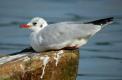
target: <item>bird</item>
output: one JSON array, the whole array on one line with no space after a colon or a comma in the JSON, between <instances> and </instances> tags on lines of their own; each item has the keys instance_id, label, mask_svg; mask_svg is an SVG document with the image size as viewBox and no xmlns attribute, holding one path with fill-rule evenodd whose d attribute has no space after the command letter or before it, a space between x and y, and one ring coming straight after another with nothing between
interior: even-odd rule
<instances>
[{"instance_id":1,"label":"bird","mask_svg":"<svg viewBox=\"0 0 122 80\"><path fill-rule=\"evenodd\" d=\"M31 21L26 24L21 24L20 26L21 28L25 28L31 30L30 39L30 45L31 47L22 51L21 52L31 49L32 49L37 52L41 52L54 50L71 49L71 50L73 49L77 49L81 47L87 43L90 38L102 29L109 24L111 24L113 21L113 17L110 17L96 20L87 22L82 22L78 21L80 22L71 21L59 22L51 24L48 24L46 20L44 18L38 17L34 17Z\"/></svg>"}]
</instances>

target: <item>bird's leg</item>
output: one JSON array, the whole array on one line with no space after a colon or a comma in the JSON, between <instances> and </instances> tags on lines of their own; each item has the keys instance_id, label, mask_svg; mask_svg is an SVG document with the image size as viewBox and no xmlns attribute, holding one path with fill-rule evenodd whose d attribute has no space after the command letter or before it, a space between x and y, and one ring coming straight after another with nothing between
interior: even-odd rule
<instances>
[{"instance_id":1,"label":"bird's leg","mask_svg":"<svg viewBox=\"0 0 122 80\"><path fill-rule=\"evenodd\" d=\"M71 46L63 48L63 49L68 50L78 49L79 48L76 44L75 46Z\"/></svg>"}]
</instances>

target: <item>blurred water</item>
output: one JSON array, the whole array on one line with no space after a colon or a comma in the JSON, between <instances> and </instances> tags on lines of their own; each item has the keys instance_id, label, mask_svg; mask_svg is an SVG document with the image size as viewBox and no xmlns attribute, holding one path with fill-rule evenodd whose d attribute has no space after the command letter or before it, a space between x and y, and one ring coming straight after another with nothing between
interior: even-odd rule
<instances>
[{"instance_id":1,"label":"blurred water","mask_svg":"<svg viewBox=\"0 0 122 80\"><path fill-rule=\"evenodd\" d=\"M92 20L113 16L116 18L114 24L110 25L101 31L92 38L89 40L88 44L80 48L80 58L78 74L77 80L122 80L122 0L0 0L0 54L7 54L21 50L29 46L29 31L22 29L18 28L19 24L23 23L27 23L30 19L36 16L40 16L44 18L49 22L47 23L51 23L70 20L75 21L80 21L78 20L87 21Z\"/></svg>"}]
</instances>

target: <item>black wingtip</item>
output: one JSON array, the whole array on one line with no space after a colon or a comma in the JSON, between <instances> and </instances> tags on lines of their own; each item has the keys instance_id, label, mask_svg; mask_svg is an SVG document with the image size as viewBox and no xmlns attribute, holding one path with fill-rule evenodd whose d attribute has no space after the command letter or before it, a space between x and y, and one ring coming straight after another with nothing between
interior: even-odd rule
<instances>
[{"instance_id":1,"label":"black wingtip","mask_svg":"<svg viewBox=\"0 0 122 80\"><path fill-rule=\"evenodd\" d=\"M26 48L18 52L12 53L8 55L13 55L22 54L28 52L37 52L31 47L27 47L29 48Z\"/></svg>"},{"instance_id":2,"label":"black wingtip","mask_svg":"<svg viewBox=\"0 0 122 80\"><path fill-rule=\"evenodd\" d=\"M113 21L114 17L108 17L110 18L106 18L93 21L88 22L86 23L91 23L95 25L103 25L109 23Z\"/></svg>"}]
</instances>

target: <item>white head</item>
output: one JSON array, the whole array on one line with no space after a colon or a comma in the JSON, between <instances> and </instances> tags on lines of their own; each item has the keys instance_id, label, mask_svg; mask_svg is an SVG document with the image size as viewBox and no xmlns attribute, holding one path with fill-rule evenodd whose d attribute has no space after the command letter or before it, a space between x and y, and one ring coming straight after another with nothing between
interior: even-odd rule
<instances>
[{"instance_id":1,"label":"white head","mask_svg":"<svg viewBox=\"0 0 122 80\"><path fill-rule=\"evenodd\" d=\"M41 30L48 25L46 21L47 20L42 19L44 18L38 17L36 17L32 19L29 23L20 25L21 28L26 28L31 29L31 30L36 32Z\"/></svg>"}]
</instances>

